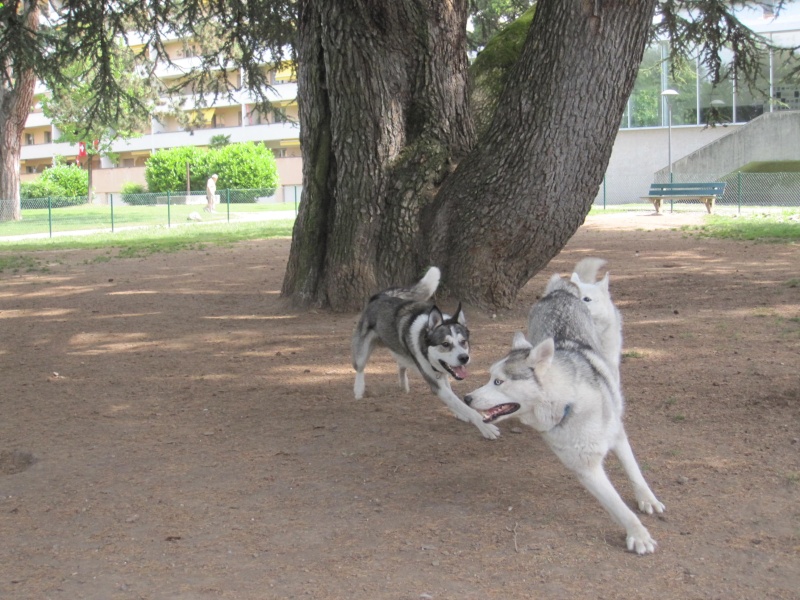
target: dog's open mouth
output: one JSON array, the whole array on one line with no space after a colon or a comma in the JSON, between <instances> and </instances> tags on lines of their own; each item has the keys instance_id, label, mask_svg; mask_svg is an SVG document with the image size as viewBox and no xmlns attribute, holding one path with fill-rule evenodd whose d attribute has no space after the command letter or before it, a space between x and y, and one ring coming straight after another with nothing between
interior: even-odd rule
<instances>
[{"instance_id":1,"label":"dog's open mouth","mask_svg":"<svg viewBox=\"0 0 800 600\"><path fill-rule=\"evenodd\" d=\"M449 374L454 378L459 381L464 380L467 376L467 371L466 367L462 365L456 366L450 366L444 361L440 359L440 363Z\"/></svg>"},{"instance_id":2,"label":"dog's open mouth","mask_svg":"<svg viewBox=\"0 0 800 600\"><path fill-rule=\"evenodd\" d=\"M516 403L505 403L483 410L479 411L483 417L483 422L487 423L495 420L502 416L511 414L517 411L520 407L520 405Z\"/></svg>"}]
</instances>

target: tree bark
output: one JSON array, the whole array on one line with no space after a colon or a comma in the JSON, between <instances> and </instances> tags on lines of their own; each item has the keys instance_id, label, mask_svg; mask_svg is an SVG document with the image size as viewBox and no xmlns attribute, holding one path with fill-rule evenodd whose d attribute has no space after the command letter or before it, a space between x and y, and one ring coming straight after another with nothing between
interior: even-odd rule
<instances>
[{"instance_id":1,"label":"tree bark","mask_svg":"<svg viewBox=\"0 0 800 600\"><path fill-rule=\"evenodd\" d=\"M0 83L0 221L21 220L20 183L20 160L22 135L27 118L31 109L36 80L35 72L32 67L13 63L9 57L0 58L0 69L9 74L12 84ZM39 28L39 8L38 1L24 2L24 8L27 12L25 24L32 36Z\"/></svg>"},{"instance_id":2,"label":"tree bark","mask_svg":"<svg viewBox=\"0 0 800 600\"><path fill-rule=\"evenodd\" d=\"M467 112L466 2L440 2L436 0L303 0L299 6L298 80L304 189L282 292L300 304L329 306L339 310L359 310L366 298L378 289L413 279L427 259L419 225L421 209L433 199L437 184L450 172L452 162L463 156L473 143L472 123Z\"/></svg>"},{"instance_id":3,"label":"tree bark","mask_svg":"<svg viewBox=\"0 0 800 600\"><path fill-rule=\"evenodd\" d=\"M512 306L519 290L566 245L588 214L608 164L616 134L645 49L655 4L654 0L540 1L527 39L486 135L442 187L427 228L432 262L440 266L449 289L461 299L489 308Z\"/></svg>"},{"instance_id":4,"label":"tree bark","mask_svg":"<svg viewBox=\"0 0 800 600\"><path fill-rule=\"evenodd\" d=\"M564 246L588 213L606 167L619 123L646 43L656 0L568 0L540 2L528 39L487 133L476 143L468 101L466 46L467 1L409 0L301 0L299 7L299 91L304 190L282 293L298 304L323 306L345 311L360 309L372 292L415 280L430 263L442 268L446 287L461 298L487 308L511 306L519 289Z\"/></svg>"}]
</instances>

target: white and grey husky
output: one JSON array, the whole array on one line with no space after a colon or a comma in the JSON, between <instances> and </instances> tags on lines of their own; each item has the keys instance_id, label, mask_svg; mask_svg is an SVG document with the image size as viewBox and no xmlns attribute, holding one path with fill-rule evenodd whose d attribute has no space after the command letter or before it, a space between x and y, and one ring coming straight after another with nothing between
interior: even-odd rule
<instances>
[{"instance_id":1,"label":"white and grey husky","mask_svg":"<svg viewBox=\"0 0 800 600\"><path fill-rule=\"evenodd\" d=\"M362 399L365 390L364 369L373 350L379 344L388 347L398 364L400 384L405 391L409 391L407 371L411 369L418 371L431 389L450 409L461 420L473 423L486 438L496 439L500 430L494 425L484 421L483 416L466 405L451 389L449 376L461 381L467 374L466 366L469 361L469 332L460 303L453 317L444 314L432 303L428 301L437 289L441 275L438 267L431 267L420 281L411 287L388 289L371 297L362 313L352 337L352 358L356 376L354 387L355 399Z\"/></svg>"},{"instance_id":2,"label":"white and grey husky","mask_svg":"<svg viewBox=\"0 0 800 600\"><path fill-rule=\"evenodd\" d=\"M633 486L639 510L648 514L663 512L664 506L654 495L643 477L632 451L622 423L623 402L618 373L605 357L595 323L585 302L580 300L578 287L555 274L548 283L545 296L530 310L528 338L519 333L515 335L510 353L491 367L489 383L465 396L465 402L482 414L486 424L513 416L539 432L564 465L575 473L581 482L626 531L627 548L639 554L655 551L656 543L634 512L623 501L608 478L602 464L609 450L616 454Z\"/></svg>"}]
</instances>

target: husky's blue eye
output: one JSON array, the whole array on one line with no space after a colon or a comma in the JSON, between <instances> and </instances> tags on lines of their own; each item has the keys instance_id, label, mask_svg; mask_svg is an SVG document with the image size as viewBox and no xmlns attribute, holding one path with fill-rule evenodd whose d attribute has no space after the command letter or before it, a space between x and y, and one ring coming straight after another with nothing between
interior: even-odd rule
<instances>
[{"instance_id":1,"label":"husky's blue eye","mask_svg":"<svg viewBox=\"0 0 800 600\"><path fill-rule=\"evenodd\" d=\"M585 302L591 302L591 298L587 296L588 297L584 297L583 300Z\"/></svg>"},{"instance_id":2,"label":"husky's blue eye","mask_svg":"<svg viewBox=\"0 0 800 600\"><path fill-rule=\"evenodd\" d=\"M442 347L446 349L450 349L452 346L453 345L449 342L443 342L441 345Z\"/></svg>"},{"instance_id":3,"label":"husky's blue eye","mask_svg":"<svg viewBox=\"0 0 800 600\"><path fill-rule=\"evenodd\" d=\"M504 381L498 378L496 380L495 378L494 382L493 382L495 386L499 386L502 385L503 382Z\"/></svg>"}]
</instances>

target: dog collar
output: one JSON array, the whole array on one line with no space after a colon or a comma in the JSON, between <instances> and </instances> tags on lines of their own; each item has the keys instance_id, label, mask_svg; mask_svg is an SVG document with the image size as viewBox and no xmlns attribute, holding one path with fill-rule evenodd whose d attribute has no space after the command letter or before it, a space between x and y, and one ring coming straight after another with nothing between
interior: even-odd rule
<instances>
[{"instance_id":1,"label":"dog collar","mask_svg":"<svg viewBox=\"0 0 800 600\"><path fill-rule=\"evenodd\" d=\"M560 421L554 426L557 427L561 426L571 413L572 407L571 403L564 406L564 412Z\"/></svg>"}]
</instances>

